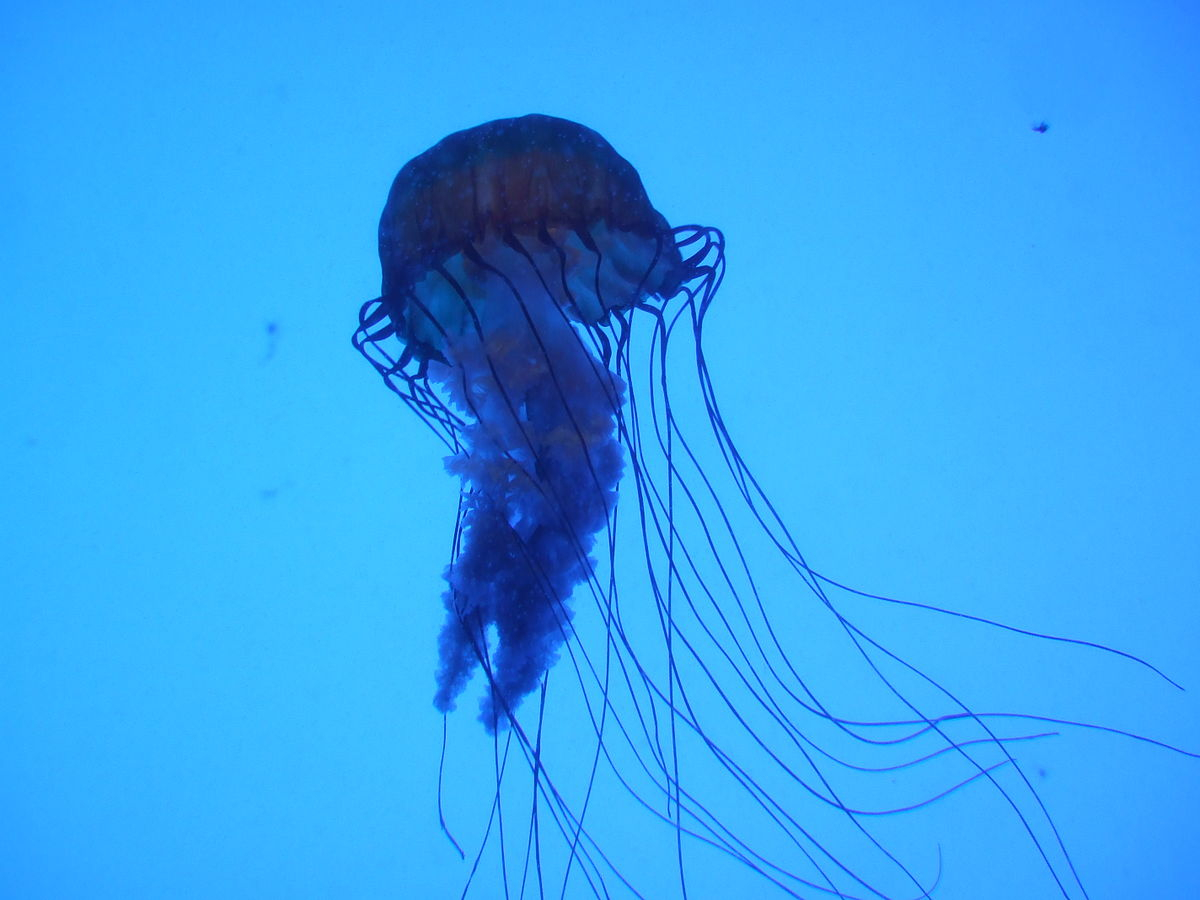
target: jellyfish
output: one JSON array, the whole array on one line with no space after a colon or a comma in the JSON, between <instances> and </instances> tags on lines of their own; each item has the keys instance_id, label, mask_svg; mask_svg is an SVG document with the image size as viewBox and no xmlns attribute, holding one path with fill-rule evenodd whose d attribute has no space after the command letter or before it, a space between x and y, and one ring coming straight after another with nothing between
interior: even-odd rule
<instances>
[{"instance_id":1,"label":"jellyfish","mask_svg":"<svg viewBox=\"0 0 1200 900\"><path fill-rule=\"evenodd\" d=\"M454 133L406 164L394 180L379 224L382 294L362 306L353 344L446 447L445 468L462 483L445 580L433 704L446 718L477 682L480 726L493 742L494 785L485 829L464 884L467 894L489 843L497 848L505 895L615 896L730 895L743 875L757 897L923 897L936 888L943 863L937 846L910 847L902 817L949 802L960 789L990 790L1023 837L1049 884L1064 896L1086 896L1062 836L1013 749L1043 737L1063 721L980 712L855 622L836 597L896 603L843 585L812 569L727 428L704 351L704 321L726 271L722 232L699 225L672 226L651 204L637 171L595 131L564 119L527 114ZM621 855L655 853L649 884L639 881ZM857 708L825 700L832 681L852 684ZM596 807L623 824L603 835Z\"/></svg>"}]
</instances>

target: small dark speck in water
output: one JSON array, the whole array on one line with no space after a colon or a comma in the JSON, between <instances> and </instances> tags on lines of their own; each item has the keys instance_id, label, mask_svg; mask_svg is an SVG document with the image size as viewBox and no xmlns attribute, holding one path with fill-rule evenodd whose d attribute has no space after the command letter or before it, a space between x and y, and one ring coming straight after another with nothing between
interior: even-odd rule
<instances>
[{"instance_id":1,"label":"small dark speck in water","mask_svg":"<svg viewBox=\"0 0 1200 900\"><path fill-rule=\"evenodd\" d=\"M266 326L267 344L267 349L262 361L264 364L269 361L274 357L278 343L280 332L279 324L276 321L272 320L267 322Z\"/></svg>"},{"instance_id":2,"label":"small dark speck in water","mask_svg":"<svg viewBox=\"0 0 1200 900\"><path fill-rule=\"evenodd\" d=\"M283 492L291 487L292 483L290 479L286 479L277 484L259 489L259 498L264 502L269 502L274 500L280 496Z\"/></svg>"}]
</instances>

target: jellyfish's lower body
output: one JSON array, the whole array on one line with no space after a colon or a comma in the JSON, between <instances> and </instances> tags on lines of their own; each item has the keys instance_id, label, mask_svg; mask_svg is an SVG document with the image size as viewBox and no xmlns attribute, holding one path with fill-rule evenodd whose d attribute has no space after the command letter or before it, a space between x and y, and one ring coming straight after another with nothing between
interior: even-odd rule
<instances>
[{"instance_id":1,"label":"jellyfish's lower body","mask_svg":"<svg viewBox=\"0 0 1200 900\"><path fill-rule=\"evenodd\" d=\"M551 295L536 280L513 274L477 276L470 297L463 296L477 328L467 331L447 352L451 365L431 364L430 375L473 422L460 431L461 451L447 460L447 469L463 479L456 552L447 573L446 620L441 634L436 706L448 711L475 671L484 668L489 688L482 702L481 719L490 730L505 723L522 698L535 689L570 632L570 595L593 571L592 550L615 505L623 455L615 420L625 388L594 356Z\"/></svg>"}]
</instances>

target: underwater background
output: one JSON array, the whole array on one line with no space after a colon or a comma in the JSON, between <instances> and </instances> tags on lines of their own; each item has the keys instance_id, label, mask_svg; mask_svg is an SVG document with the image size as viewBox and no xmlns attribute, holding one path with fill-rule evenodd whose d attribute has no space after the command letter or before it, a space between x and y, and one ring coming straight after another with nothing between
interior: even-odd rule
<instances>
[{"instance_id":1,"label":"underwater background","mask_svg":"<svg viewBox=\"0 0 1200 900\"><path fill-rule=\"evenodd\" d=\"M858 588L1116 647L1154 663L1188 690L1112 656L917 614L881 618L889 640L982 710L993 705L1109 726L1200 751L1200 13L1181 3L748 3L605 3L586 11L535 3L47 4L0 11L0 268L5 326L0 337L0 897L457 897L470 871L438 827L437 778L443 723L431 704L442 587L459 485L442 470L442 448L349 346L359 305L380 291L375 226L395 171L448 133L495 118L542 111L594 127L639 170L652 201L673 223L716 225L727 235L728 274L710 314L706 350L730 428L815 569ZM1200 760L1098 731L1062 730L1019 749L1093 899L1200 897ZM942 870L935 898L1060 897L1015 824L969 787L906 825L923 872ZM492 748L467 702L454 714L443 794L450 827L472 855L486 823ZM484 860L470 896L501 896L497 872ZM630 878L671 860L631 859ZM714 894L697 868L690 897Z\"/></svg>"}]
</instances>

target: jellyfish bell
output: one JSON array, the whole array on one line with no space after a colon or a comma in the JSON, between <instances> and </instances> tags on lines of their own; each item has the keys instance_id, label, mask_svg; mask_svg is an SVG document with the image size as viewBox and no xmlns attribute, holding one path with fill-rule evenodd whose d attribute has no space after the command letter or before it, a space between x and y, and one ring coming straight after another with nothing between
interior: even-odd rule
<instances>
[{"instance_id":1,"label":"jellyfish bell","mask_svg":"<svg viewBox=\"0 0 1200 900\"><path fill-rule=\"evenodd\" d=\"M447 447L446 469L462 483L446 579L433 704L447 715L474 678L483 683L479 720L494 742L494 794L466 889L490 841L506 882L554 884L561 895L709 895L695 884L697 867L728 896L743 876L751 889L792 896L919 897L936 887L942 867L936 840L897 851L890 819L936 806L963 787L992 792L1025 838L1030 858L1062 896L1086 895L1055 825L1013 749L1042 735L1026 718L979 713L854 622L834 596L868 598L813 571L725 426L702 347L704 320L725 271L721 232L692 224L673 228L651 204L637 172L597 132L563 119L533 115L499 120L451 135L402 167L393 184L379 225L382 295L363 305L353 343ZM657 864L635 874L613 848L623 839L629 855L654 853ZM849 685L854 700L827 693L833 683ZM556 721L570 717L573 732L555 733ZM528 773L519 803L514 772Z\"/></svg>"},{"instance_id":2,"label":"jellyfish bell","mask_svg":"<svg viewBox=\"0 0 1200 900\"><path fill-rule=\"evenodd\" d=\"M510 274L517 278L535 276L547 299L578 323L602 324L613 309L627 309L648 295L674 293L683 264L665 219L651 206L637 172L596 132L566 120L540 115L494 121L453 134L405 165L394 180L379 227L379 250L383 273L383 300L400 336L420 355L440 357L453 342L487 332L491 313L499 315L514 305L495 282ZM463 295L484 296L496 292L500 296L473 309ZM469 321L473 312L482 317L476 330Z\"/></svg>"}]
</instances>

